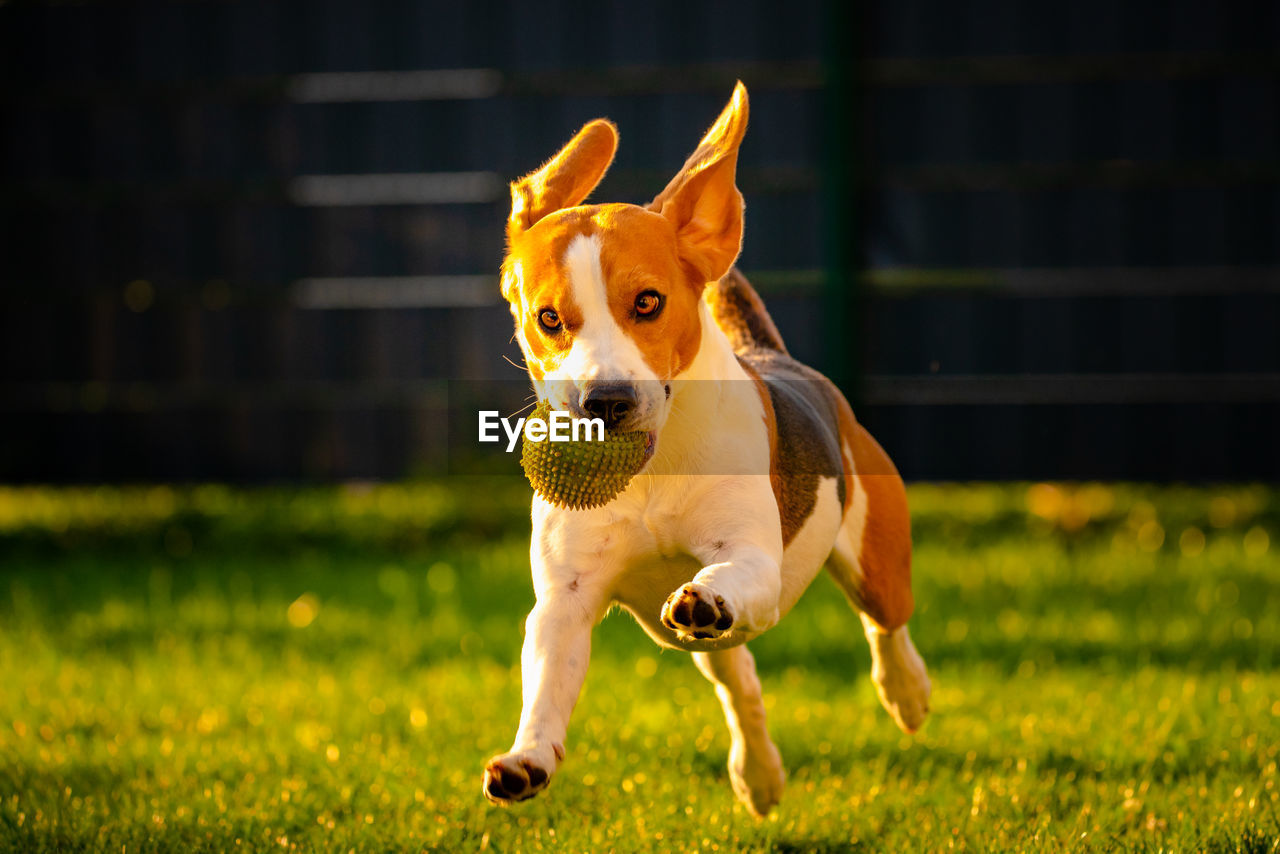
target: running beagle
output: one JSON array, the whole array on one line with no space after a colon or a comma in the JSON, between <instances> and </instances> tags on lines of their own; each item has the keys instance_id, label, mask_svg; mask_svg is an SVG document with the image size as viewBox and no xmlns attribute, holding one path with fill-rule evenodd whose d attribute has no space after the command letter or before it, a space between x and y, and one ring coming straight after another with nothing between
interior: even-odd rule
<instances>
[{"instance_id":1,"label":"running beagle","mask_svg":"<svg viewBox=\"0 0 1280 854\"><path fill-rule=\"evenodd\" d=\"M872 676L882 703L901 728L914 733L928 712L930 680L905 626L914 606L910 586L910 524L903 483L885 452L857 421L840 391L820 374L791 358L761 300L734 265L743 234L743 199L735 184L737 156L749 115L746 89L739 82L727 106L675 178L646 206L582 203L609 167L617 146L617 130L608 120L592 120L542 168L514 183L501 284L538 397L578 417L600 417L613 429L649 432L647 463L622 494L602 508L563 510L534 497L531 560L536 603L528 617L522 655L523 709L513 747L486 764L482 791L495 804L526 800L546 787L563 758L566 729L587 671L592 629L614 603L629 610L658 645L690 652L722 703L733 739L727 764L735 793L753 813L764 816L779 800L786 780L779 754L767 731L761 689L746 642L772 627L791 609L824 564L860 614L873 657Z\"/></svg>"}]
</instances>

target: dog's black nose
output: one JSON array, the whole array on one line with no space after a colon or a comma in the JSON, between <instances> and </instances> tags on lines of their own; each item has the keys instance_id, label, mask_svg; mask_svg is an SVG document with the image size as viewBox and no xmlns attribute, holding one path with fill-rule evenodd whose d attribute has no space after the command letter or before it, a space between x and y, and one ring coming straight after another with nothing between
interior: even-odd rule
<instances>
[{"instance_id":1,"label":"dog's black nose","mask_svg":"<svg viewBox=\"0 0 1280 854\"><path fill-rule=\"evenodd\" d=\"M608 428L614 427L623 421L635 408L637 397L634 387L624 383L611 383L591 386L583 395L581 405L590 417L602 419Z\"/></svg>"}]
</instances>

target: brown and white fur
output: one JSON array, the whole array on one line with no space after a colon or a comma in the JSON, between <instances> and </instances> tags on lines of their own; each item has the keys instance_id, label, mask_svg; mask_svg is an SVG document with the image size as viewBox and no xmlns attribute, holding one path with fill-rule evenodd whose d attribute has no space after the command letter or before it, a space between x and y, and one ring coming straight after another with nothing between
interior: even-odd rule
<instances>
[{"instance_id":1,"label":"brown and white fur","mask_svg":"<svg viewBox=\"0 0 1280 854\"><path fill-rule=\"evenodd\" d=\"M610 165L618 142L615 127L604 119L590 122L543 168L514 183L502 287L515 319L516 334L537 392L557 409L604 416L612 427L649 431L652 457L619 497L601 508L571 512L534 497L531 560L536 603L528 617L522 655L523 709L513 746L485 766L483 792L499 805L527 799L546 787L564 756L565 733L588 667L592 628L615 603L629 610L658 645L692 652L697 668L714 684L732 733L728 769L735 793L752 812L762 816L778 803L786 779L779 754L768 734L760 684L746 643L785 616L825 563L860 615L873 657L872 677L884 706L902 729L914 733L929 710L930 682L905 626L911 613L909 520L903 483L883 450L861 426L835 386L791 358L757 294L733 266L742 244L743 200L735 185L737 154L747 123L747 92L739 82L728 105L676 177L650 205L580 205Z\"/></svg>"}]
</instances>

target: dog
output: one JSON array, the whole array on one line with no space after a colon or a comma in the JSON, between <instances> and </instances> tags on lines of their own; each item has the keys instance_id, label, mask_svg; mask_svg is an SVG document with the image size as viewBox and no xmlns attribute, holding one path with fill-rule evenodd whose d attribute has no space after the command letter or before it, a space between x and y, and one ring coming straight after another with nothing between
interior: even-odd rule
<instances>
[{"instance_id":1,"label":"dog","mask_svg":"<svg viewBox=\"0 0 1280 854\"><path fill-rule=\"evenodd\" d=\"M744 201L735 183L738 150L747 126L748 97L740 81L720 116L669 185L649 205L582 204L604 175L617 149L617 128L604 118L590 122L543 167L513 183L501 285L538 398L580 417L599 417L612 429L647 432L646 464L618 497L596 509L565 510L533 497L531 561L536 603L528 616L522 653L523 709L512 748L485 764L482 792L500 806L528 799L546 788L563 759L567 725L587 673L592 628L614 604L627 609L659 646L691 652L697 668L714 684L732 735L727 769L735 794L754 815L765 816L781 797L786 777L779 753L768 733L760 683L746 642L773 627L791 608L825 564L860 616L873 658L872 677L883 706L905 732L916 732L928 710L931 682L905 626L912 611L910 525L904 485L894 466L832 383L791 357L758 295L734 265L743 239Z\"/></svg>"}]
</instances>

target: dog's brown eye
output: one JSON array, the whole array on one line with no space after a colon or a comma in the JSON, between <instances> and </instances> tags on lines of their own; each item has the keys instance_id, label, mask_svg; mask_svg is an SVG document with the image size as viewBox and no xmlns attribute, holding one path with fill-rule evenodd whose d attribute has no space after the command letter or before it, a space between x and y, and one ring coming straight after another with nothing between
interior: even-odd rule
<instances>
[{"instance_id":1,"label":"dog's brown eye","mask_svg":"<svg viewBox=\"0 0 1280 854\"><path fill-rule=\"evenodd\" d=\"M653 316L659 311L662 305L662 296L655 291L644 291L637 296L635 302L635 310L638 316Z\"/></svg>"},{"instance_id":2,"label":"dog's brown eye","mask_svg":"<svg viewBox=\"0 0 1280 854\"><path fill-rule=\"evenodd\" d=\"M551 309L544 309L539 312L538 317L539 323L545 330L553 332L558 330L561 326L561 320L557 312Z\"/></svg>"}]
</instances>

